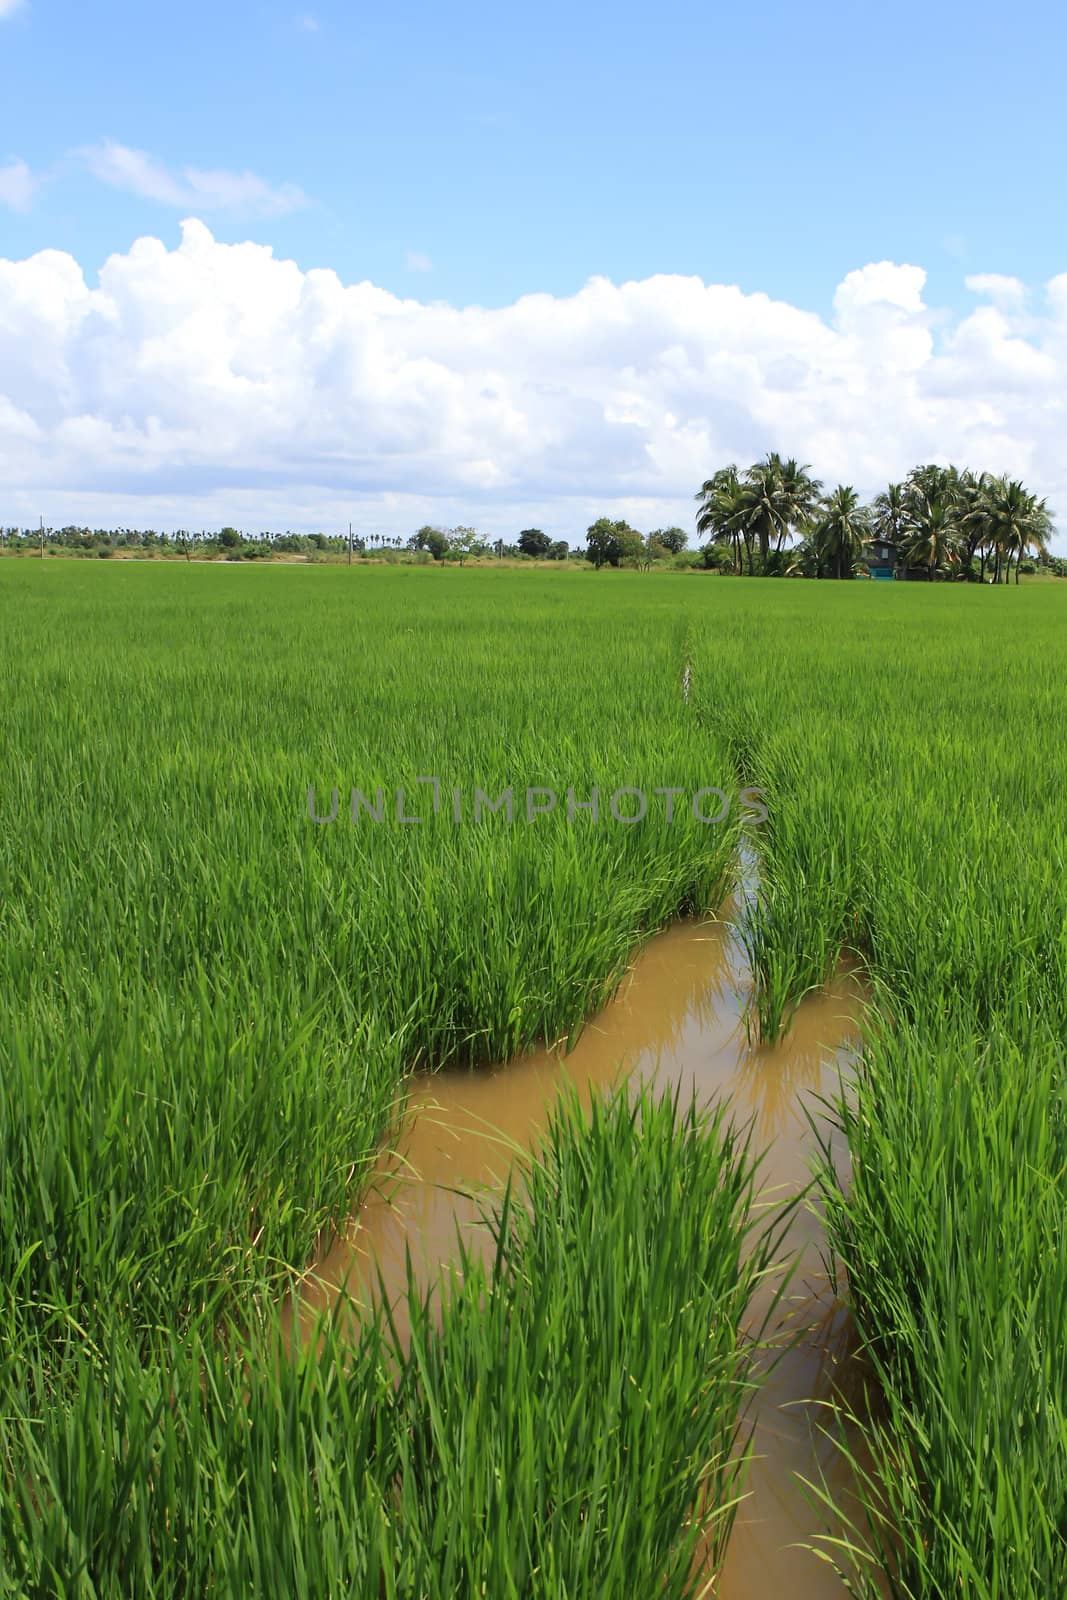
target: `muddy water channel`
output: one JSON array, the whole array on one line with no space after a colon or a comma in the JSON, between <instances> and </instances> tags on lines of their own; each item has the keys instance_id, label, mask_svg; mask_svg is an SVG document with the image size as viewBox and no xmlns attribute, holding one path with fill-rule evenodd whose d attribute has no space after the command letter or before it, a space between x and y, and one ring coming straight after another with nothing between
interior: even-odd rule
<instances>
[{"instance_id":1,"label":"muddy water channel","mask_svg":"<svg viewBox=\"0 0 1067 1600\"><path fill-rule=\"evenodd\" d=\"M682 923L657 936L639 953L615 999L586 1027L570 1055L541 1051L494 1071L446 1073L415 1082L405 1134L352 1229L315 1271L324 1296L344 1284L358 1301L379 1272L401 1318L406 1284L406 1252L410 1250L417 1281L428 1286L455 1253L457 1226L475 1249L488 1246L481 1215L486 1187L499 1188L517 1152L530 1148L564 1080L575 1082L584 1096L629 1071L704 1099L727 1096L763 1153L761 1191L774 1202L808 1186L816 1143L805 1112L819 1114L819 1097L834 1095L853 1058L864 997L858 980L847 975L801 1005L786 1039L772 1048L750 1047L742 1018L750 980L740 951L724 922ZM852 1508L851 1479L824 1431L829 1421L823 1401L849 1387L854 1376L846 1315L822 1264L822 1224L813 1202L804 1200L796 1211L786 1246L798 1262L775 1317L775 1336L784 1346L801 1331L800 1341L777 1359L747 1415L755 1453L723 1570L713 1591L722 1600L762 1600L787 1593L791 1600L840 1600L847 1590L829 1565L801 1545L841 1530L807 1496L797 1477L824 1481L836 1504ZM767 1307L752 1307L754 1324Z\"/></svg>"}]
</instances>

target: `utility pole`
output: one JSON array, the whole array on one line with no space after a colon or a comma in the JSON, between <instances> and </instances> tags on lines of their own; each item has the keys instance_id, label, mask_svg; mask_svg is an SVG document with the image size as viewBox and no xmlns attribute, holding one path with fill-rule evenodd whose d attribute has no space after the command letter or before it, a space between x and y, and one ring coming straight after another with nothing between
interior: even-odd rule
<instances>
[{"instance_id":1,"label":"utility pole","mask_svg":"<svg viewBox=\"0 0 1067 1600\"><path fill-rule=\"evenodd\" d=\"M350 520L348 527L348 564L351 565L353 557L353 541L352 524Z\"/></svg>"}]
</instances>

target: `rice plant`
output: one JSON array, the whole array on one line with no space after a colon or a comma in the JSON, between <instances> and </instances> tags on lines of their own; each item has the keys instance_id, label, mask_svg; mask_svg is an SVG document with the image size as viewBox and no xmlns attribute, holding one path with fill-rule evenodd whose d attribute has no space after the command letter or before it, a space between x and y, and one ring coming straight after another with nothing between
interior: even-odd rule
<instances>
[{"instance_id":1,"label":"rice plant","mask_svg":"<svg viewBox=\"0 0 1067 1600\"><path fill-rule=\"evenodd\" d=\"M1067 1373L1061 1360L1064 1293L1064 1042L1067 1038L1067 752L1054 731L1064 718L1064 598L1058 589L990 607L983 596L949 588L934 594L871 585L850 597L790 589L756 607L742 597L696 666L710 706L729 703L737 758L767 793L768 820L761 832L761 886L747 921L761 1027L773 1035L795 1001L844 951L864 957L882 1021L870 1031L854 1102L841 1100L836 1118L851 1147L851 1177L843 1183L828 1158L821 1175L833 1250L848 1275L854 1317L884 1398L868 1428L867 1511L849 1537L886 1571L895 1596L1034 1597L1067 1593Z\"/></svg>"},{"instance_id":2,"label":"rice plant","mask_svg":"<svg viewBox=\"0 0 1067 1600\"><path fill-rule=\"evenodd\" d=\"M399 1519L405 1531L405 1593L450 1595L691 1595L706 1588L725 1547L744 1477L738 1430L750 1383L751 1346L739 1331L755 1286L770 1272L778 1230L766 1220L757 1238L751 1218L754 1163L721 1107L712 1113L621 1085L606 1102L582 1108L575 1093L564 1099L523 1179L493 1215L496 1255L490 1270L462 1253L438 1323L425 1313L413 1323L404 1374L413 1420L404 1434L405 1465Z\"/></svg>"},{"instance_id":3,"label":"rice plant","mask_svg":"<svg viewBox=\"0 0 1067 1600\"><path fill-rule=\"evenodd\" d=\"M304 1574L276 1547L303 1525L307 1452L322 1452L324 1473L341 1472L319 1415L317 1367L274 1368L280 1303L290 1278L356 1207L374 1158L397 1124L412 1069L498 1060L577 1030L622 978L633 946L683 909L713 907L727 883L737 822L707 827L684 809L625 824L565 805L622 787L678 786L689 794L729 778L725 750L687 715L678 689L677 624L669 607L577 614L552 588L441 591L427 572L399 572L357 589L339 571L300 573L310 584L213 585L204 570L123 572L112 588L57 562L43 576L5 563L3 621L9 681L2 726L9 759L0 804L0 1408L4 1421L2 1561L17 1594L246 1593L267 1585L285 1593L378 1592L373 1559L340 1553ZM426 808L421 823L311 820L307 789L407 790L409 816L429 774L443 793L554 787L561 803L532 822ZM273 1440L256 1469L227 1465L244 1435L218 1434L244 1391L263 1417L309 1393L300 1443ZM386 1510L366 1526L350 1514L359 1486L343 1474L334 1526L384 1549ZM351 1360L369 1394L378 1382L369 1342ZM294 1504L272 1504L267 1462ZM218 1414L202 1409L213 1388L223 1397ZM251 1493L267 1497L259 1511L239 1509Z\"/></svg>"},{"instance_id":4,"label":"rice plant","mask_svg":"<svg viewBox=\"0 0 1067 1600\"><path fill-rule=\"evenodd\" d=\"M437 1324L423 1317L395 1388L380 1330L355 1347L327 1329L318 1356L277 1350L277 1305L290 1278L352 1210L416 1069L505 1060L538 1041L571 1037L620 981L634 946L681 911L718 906L734 873L740 819L707 826L683 803L668 823L662 797L633 825L566 807L620 789L762 787L769 816L754 830L760 873L741 928L756 973L755 1025L770 1040L843 955L863 961L878 1001L854 1103L837 1108L853 1156L850 1182L822 1174L831 1243L848 1274L856 1323L885 1395L870 1434L869 1525L857 1529L901 1596L1067 1594L1063 1227L1063 1054L1067 1028L1066 602L1056 585L993 592L974 586L740 584L631 575L196 568L55 562L0 569L7 691L0 720L7 759L0 799L0 1538L10 1594L390 1593L437 1592L445 1512L415 1509L422 1484L465 1525L452 1577L604 1595L626 1570L681 1594L693 1515L725 1535L735 1486L722 1462L741 1382L726 1343L745 1290L743 1207L722 1211L735 1180L650 1107L628 1176L625 1128L609 1119L548 1149L525 1203L501 1221L497 1275L469 1271ZM669 1145L712 1219L702 1271L719 1286L724 1322L698 1347L711 1389L689 1409L698 1369L650 1313L659 1304L696 1318L665 1267L622 1246L656 1216L677 1262L700 1254L656 1163ZM560 801L531 821L472 807L475 787L491 798L549 787ZM570 1420L556 1366L596 1409L604 1447ZM524 1523L514 1557L487 1537L494 1494ZM350 1382L339 1413L366 1444L345 1462L323 1397ZM569 1343L579 1266L598 1316L585 1345ZM477 1448L463 1421L493 1392L499 1404ZM352 787L388 802L380 824L348 806ZM522 1467L507 1487L485 1472L516 1449ZM649 1464L645 1424L654 1413L667 1449ZM238 1399L259 1418L253 1467Z\"/></svg>"},{"instance_id":5,"label":"rice plant","mask_svg":"<svg viewBox=\"0 0 1067 1600\"><path fill-rule=\"evenodd\" d=\"M716 1114L623 1088L586 1111L573 1096L554 1115L543 1148L492 1219L498 1248L490 1272L461 1257L443 1306L409 1289L409 1341L385 1340L380 1317L364 1315L361 1338L353 1340L339 1304L303 1343L283 1341L277 1316L227 1339L206 1314L143 1358L120 1318L101 1346L66 1341L62 1363L23 1342L0 1424L2 1594L83 1600L108 1594L171 1598L273 1592L310 1600L353 1595L463 1600L470 1594L609 1597L628 1590L689 1597L703 1588L728 1532L745 1467L739 1427L750 1382L751 1346L739 1327L754 1286L771 1268L777 1232L763 1223L757 1240L749 1217L755 1166L741 1137Z\"/></svg>"}]
</instances>

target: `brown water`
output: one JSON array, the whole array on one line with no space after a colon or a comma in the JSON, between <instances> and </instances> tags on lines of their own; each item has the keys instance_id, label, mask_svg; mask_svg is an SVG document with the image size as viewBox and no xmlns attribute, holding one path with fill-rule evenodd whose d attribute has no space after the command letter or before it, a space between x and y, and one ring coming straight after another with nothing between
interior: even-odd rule
<instances>
[{"instance_id":1,"label":"brown water","mask_svg":"<svg viewBox=\"0 0 1067 1600\"><path fill-rule=\"evenodd\" d=\"M358 1301L380 1272L403 1333L407 1250L418 1282L428 1287L455 1252L458 1227L472 1249L488 1248L487 1232L480 1219L486 1187L499 1188L517 1150L528 1150L564 1080L575 1082L583 1096L630 1070L705 1098L728 1096L742 1121L753 1123L755 1145L765 1151L761 1182L770 1202L796 1194L809 1184L816 1143L805 1112L819 1115L819 1097L834 1095L852 1059L864 997L859 980L847 975L800 1005L788 1035L775 1047L750 1047L742 1020L749 975L724 923L682 923L657 936L637 956L617 996L585 1029L569 1056L543 1050L494 1071L445 1073L417 1081L397 1154L388 1160L352 1231L315 1270L317 1287L305 1304L333 1296L343 1283ZM787 1246L798 1263L775 1317L783 1345L802 1328L805 1336L774 1365L748 1415L755 1452L724 1567L714 1591L720 1600L840 1600L847 1589L828 1565L800 1545L827 1531L840 1532L804 1493L796 1474L825 1483L836 1503L848 1508L853 1484L838 1452L820 1431L827 1419L820 1403L853 1379L846 1316L821 1263L822 1224L813 1204L806 1199L793 1218ZM767 1303L751 1308L754 1323L763 1318ZM839 1141L834 1161L848 1163Z\"/></svg>"}]
</instances>

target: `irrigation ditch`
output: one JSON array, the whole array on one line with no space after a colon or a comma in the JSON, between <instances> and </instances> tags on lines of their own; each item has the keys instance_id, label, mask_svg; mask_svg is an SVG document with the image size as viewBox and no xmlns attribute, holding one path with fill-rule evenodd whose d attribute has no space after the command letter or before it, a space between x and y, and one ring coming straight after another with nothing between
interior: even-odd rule
<instances>
[{"instance_id":1,"label":"irrigation ditch","mask_svg":"<svg viewBox=\"0 0 1067 1600\"><path fill-rule=\"evenodd\" d=\"M583 1099L603 1094L624 1075L705 1102L726 1102L737 1125L747 1128L760 1161L758 1202L769 1214L795 1201L783 1239L782 1270L759 1282L744 1325L752 1337L755 1386L740 1431L751 1453L741 1500L722 1568L706 1567L706 1592L724 1600L756 1600L787 1591L795 1600L837 1600L848 1591L837 1568L850 1519L860 1515L853 1462L863 1459L861 1432L841 1419L863 1414L865 1383L841 1286L828 1278L821 1210L812 1190L813 1165L820 1151L829 1153L839 1174L847 1173L848 1152L826 1109L851 1078L868 994L859 972L843 967L826 989L803 998L781 1040L764 1046L749 1037L753 976L739 924L755 891L756 857L743 850L739 888L718 919L682 921L655 935L638 951L615 998L587 1024L571 1050L544 1048L489 1071L449 1070L414 1079L400 1139L382 1163L347 1236L337 1241L301 1286L301 1315L309 1329L325 1307L350 1297L355 1313L384 1294L401 1340L407 1339L411 1280L423 1297L445 1288L461 1245L471 1258L489 1259L493 1246L486 1208L502 1191L510 1171L532 1151L560 1094L573 1087Z\"/></svg>"}]
</instances>

